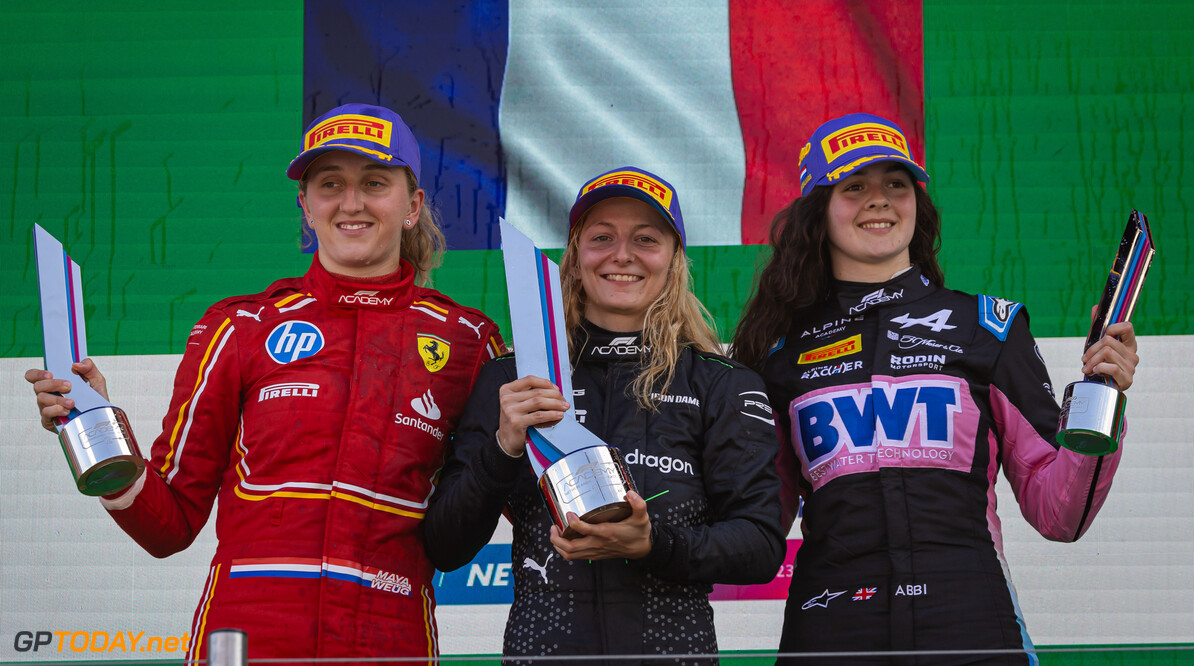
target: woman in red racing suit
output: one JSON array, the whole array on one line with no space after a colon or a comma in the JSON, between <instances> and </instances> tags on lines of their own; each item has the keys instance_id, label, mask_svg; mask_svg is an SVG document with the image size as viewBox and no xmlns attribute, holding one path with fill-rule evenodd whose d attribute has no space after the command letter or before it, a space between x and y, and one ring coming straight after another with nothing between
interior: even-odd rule
<instances>
[{"instance_id":1,"label":"woman in red racing suit","mask_svg":"<svg viewBox=\"0 0 1194 666\"><path fill-rule=\"evenodd\" d=\"M217 498L217 546L194 618L187 659L205 659L207 633L220 627L246 630L250 659L437 657L431 565L424 554L421 526L445 444L456 426L468 391L483 363L505 351L496 326L479 311L463 307L435 290L421 287L444 241L418 187L420 156L415 139L396 113L381 107L349 103L318 118L305 133L303 148L286 173L299 182L304 219L319 240L319 250L305 276L279 280L259 294L228 298L212 306L190 332L162 433L154 443L147 470L129 489L101 501L118 525L155 557L165 557L189 546L203 527ZM69 382L32 369L26 375L37 393L44 427L70 411ZM106 395L103 378L87 358L74 371Z\"/></svg>"},{"instance_id":2,"label":"woman in red racing suit","mask_svg":"<svg viewBox=\"0 0 1194 666\"><path fill-rule=\"evenodd\" d=\"M1060 413L1047 372L1028 327L1028 313L1020 303L945 289L936 257L941 222L922 185L929 177L907 151L903 133L892 122L866 114L853 114L822 124L801 152L802 195L775 218L772 233L773 254L744 313L735 341L735 358L762 371L776 415L781 442L779 462L788 525L803 498L802 541L787 603L780 652L1005 651L1001 653L890 657L892 663L1035 663L1004 560L994 485L1001 466L1028 521L1049 540L1074 541L1084 533L1103 504L1121 454L1082 456L1053 443ZM1112 377L1120 390L1129 387L1137 360L1132 326L1117 324L1083 355L1084 371Z\"/></svg>"}]
</instances>

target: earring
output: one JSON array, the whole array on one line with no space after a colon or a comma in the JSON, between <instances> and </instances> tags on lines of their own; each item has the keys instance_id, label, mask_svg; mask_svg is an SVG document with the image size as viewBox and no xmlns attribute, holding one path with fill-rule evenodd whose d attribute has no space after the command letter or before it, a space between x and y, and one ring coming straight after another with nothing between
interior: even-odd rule
<instances>
[{"instance_id":1,"label":"earring","mask_svg":"<svg viewBox=\"0 0 1194 666\"><path fill-rule=\"evenodd\" d=\"M412 228L414 223L413 220L407 219L404 224L405 228L409 229Z\"/></svg>"}]
</instances>

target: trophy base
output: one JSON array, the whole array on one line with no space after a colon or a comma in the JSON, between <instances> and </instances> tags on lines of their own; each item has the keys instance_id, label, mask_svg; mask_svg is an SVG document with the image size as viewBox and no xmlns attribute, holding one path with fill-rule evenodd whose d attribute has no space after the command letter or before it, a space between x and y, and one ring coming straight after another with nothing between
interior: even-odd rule
<instances>
[{"instance_id":1,"label":"trophy base","mask_svg":"<svg viewBox=\"0 0 1194 666\"><path fill-rule=\"evenodd\" d=\"M141 455L125 413L117 407L108 406L89 410L72 419L59 429L59 440L80 492L89 496L107 495L120 491L134 483L145 468L145 461Z\"/></svg>"},{"instance_id":2,"label":"trophy base","mask_svg":"<svg viewBox=\"0 0 1194 666\"><path fill-rule=\"evenodd\" d=\"M571 512L587 523L615 522L627 518L633 511L624 498L627 493L636 489L618 451L610 446L595 446L572 452L554 463L544 471L539 481L540 490L550 515L565 538L574 538L579 536L570 526L567 516Z\"/></svg>"},{"instance_id":3,"label":"trophy base","mask_svg":"<svg viewBox=\"0 0 1194 666\"><path fill-rule=\"evenodd\" d=\"M1070 384L1065 390L1056 441L1060 445L1077 453L1088 455L1102 455L1113 453L1117 448L1123 429L1123 418L1126 401L1124 395L1113 387L1096 381L1080 381Z\"/></svg>"}]
</instances>

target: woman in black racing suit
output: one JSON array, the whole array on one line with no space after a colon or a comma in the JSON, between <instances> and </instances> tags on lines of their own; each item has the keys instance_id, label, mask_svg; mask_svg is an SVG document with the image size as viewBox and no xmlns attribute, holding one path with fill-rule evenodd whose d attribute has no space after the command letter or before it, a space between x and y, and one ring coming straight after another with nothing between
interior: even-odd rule
<instances>
[{"instance_id":1,"label":"woman in black racing suit","mask_svg":"<svg viewBox=\"0 0 1194 666\"><path fill-rule=\"evenodd\" d=\"M772 579L784 555L774 460L777 449L772 416L759 375L715 353L719 346L704 309L690 290L682 218L675 190L664 180L634 167L622 167L585 183L571 211L569 240L560 266L573 369L573 397L584 426L621 453L639 492L626 495L633 515L617 523L578 524L579 539L563 539L549 517L524 451L527 427L557 422L569 405L556 387L543 378L517 377L513 356L504 356L484 366L470 397L424 523L427 551L435 566L446 572L467 564L488 541L504 508L513 524L514 600L505 632L504 655L711 654L718 649L709 598L712 583L758 583Z\"/></svg>"},{"instance_id":2,"label":"woman in black racing suit","mask_svg":"<svg viewBox=\"0 0 1194 666\"><path fill-rule=\"evenodd\" d=\"M1018 302L946 289L936 258L940 227L937 212L921 184L929 177L912 158L901 130L888 120L866 114L852 114L823 123L801 152L802 195L776 216L770 237L774 252L743 315L734 343L734 358L762 371L779 425L786 526L803 497L802 541L786 608L780 652L989 651L964 654L890 657L892 663L1036 663L1004 561L994 485L1001 465L1027 520L1049 540L1073 541L1086 531L1106 497L1121 453L1085 457L1054 444L1059 411L1046 369L1028 327L1028 313ZM1134 330L1126 323L1110 326L1105 337L1085 352L1083 372L1111 377L1121 391L1130 385L1137 360ZM888 656L865 660L856 655L832 663L889 663Z\"/></svg>"}]
</instances>

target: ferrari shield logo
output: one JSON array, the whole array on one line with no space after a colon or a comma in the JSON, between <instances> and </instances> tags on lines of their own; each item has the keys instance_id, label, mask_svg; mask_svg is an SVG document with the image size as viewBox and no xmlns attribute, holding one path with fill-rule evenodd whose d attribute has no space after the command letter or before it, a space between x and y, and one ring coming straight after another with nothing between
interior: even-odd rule
<instances>
[{"instance_id":1,"label":"ferrari shield logo","mask_svg":"<svg viewBox=\"0 0 1194 666\"><path fill-rule=\"evenodd\" d=\"M418 349L426 368L431 372L437 372L445 366L450 354L450 344L441 338L430 334L418 334L417 339Z\"/></svg>"}]
</instances>

